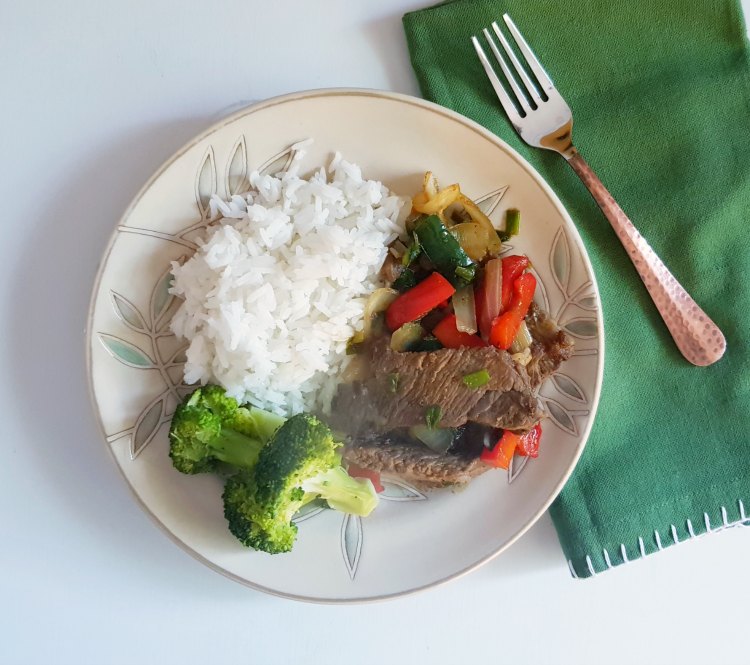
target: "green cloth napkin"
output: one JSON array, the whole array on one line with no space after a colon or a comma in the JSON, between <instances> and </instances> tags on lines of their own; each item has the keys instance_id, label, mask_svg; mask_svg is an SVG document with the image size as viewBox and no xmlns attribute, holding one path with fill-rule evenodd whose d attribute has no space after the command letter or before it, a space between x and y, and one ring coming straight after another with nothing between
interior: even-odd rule
<instances>
[{"instance_id":1,"label":"green cloth napkin","mask_svg":"<svg viewBox=\"0 0 750 665\"><path fill-rule=\"evenodd\" d=\"M604 382L597 418L582 460L550 511L573 575L585 577L720 527L750 520L750 369L747 364L750 321L750 99L746 34L740 7L735 0L674 0L613 2L609 0L457 0L405 15L404 24L413 66L425 97L474 119L517 149L550 184L574 219L593 262L602 297L606 342ZM682 358L612 229L575 174L559 155L525 146L503 114L469 39L508 11L573 110L575 144L661 258L725 334L729 348L721 361L708 368L694 367Z\"/></svg>"}]
</instances>

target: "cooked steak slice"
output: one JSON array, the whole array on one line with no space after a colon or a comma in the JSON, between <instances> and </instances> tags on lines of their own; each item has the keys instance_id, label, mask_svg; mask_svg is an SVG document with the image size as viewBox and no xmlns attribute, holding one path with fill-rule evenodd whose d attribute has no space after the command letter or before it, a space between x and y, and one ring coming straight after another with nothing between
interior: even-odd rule
<instances>
[{"instance_id":1,"label":"cooked steak slice","mask_svg":"<svg viewBox=\"0 0 750 665\"><path fill-rule=\"evenodd\" d=\"M479 452L470 453L462 450L447 454L439 454L429 449L425 445L394 432L377 438L366 439L356 442L345 449L344 456L346 460L359 466L385 473L392 473L424 489L437 488L466 483L491 468L479 459Z\"/></svg>"},{"instance_id":2,"label":"cooked steak slice","mask_svg":"<svg viewBox=\"0 0 750 665\"><path fill-rule=\"evenodd\" d=\"M514 362L509 353L492 347L448 349L426 352L395 352L390 349L387 339L381 338L372 344L369 355L372 374L368 380L339 386L332 408L333 426L351 434L372 431L381 432L424 424L428 408L437 405L441 409L440 427L458 427L470 421L497 428L520 430L531 428L543 415L542 407L534 392L526 369ZM482 388L469 388L462 382L465 375L485 369L491 378Z\"/></svg>"},{"instance_id":3,"label":"cooked steak slice","mask_svg":"<svg viewBox=\"0 0 750 665\"><path fill-rule=\"evenodd\" d=\"M531 348L532 359L526 367L532 386L536 389L559 368L561 364L573 355L574 347L573 340L560 328L556 322L537 306L533 304L531 310L525 319L533 340Z\"/></svg>"}]
</instances>

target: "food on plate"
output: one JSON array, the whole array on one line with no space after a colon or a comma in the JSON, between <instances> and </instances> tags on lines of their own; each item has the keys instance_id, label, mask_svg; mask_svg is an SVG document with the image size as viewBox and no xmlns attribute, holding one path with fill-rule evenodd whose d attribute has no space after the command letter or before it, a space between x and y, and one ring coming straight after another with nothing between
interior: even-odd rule
<instances>
[{"instance_id":1,"label":"food on plate","mask_svg":"<svg viewBox=\"0 0 750 665\"><path fill-rule=\"evenodd\" d=\"M256 462L261 448L284 422L284 418L253 406L242 407L219 386L207 385L192 392L176 409L172 418L169 433L170 445L169 454L175 468L186 475L217 471L223 464L239 468L252 468Z\"/></svg>"},{"instance_id":2,"label":"food on plate","mask_svg":"<svg viewBox=\"0 0 750 665\"><path fill-rule=\"evenodd\" d=\"M290 552L296 537L297 527L291 519L304 504L319 498L325 500L330 508L361 516L368 516L379 502L373 482L367 478L353 478L342 465L338 446L329 427L312 415L303 413L291 417L277 431L268 443L261 448L257 462L252 470L244 470L228 479L223 496L226 517L230 530L243 544L268 553Z\"/></svg>"},{"instance_id":3,"label":"food on plate","mask_svg":"<svg viewBox=\"0 0 750 665\"><path fill-rule=\"evenodd\" d=\"M412 214L407 221L410 236L393 248L381 274L388 288L399 294L387 303L381 322L369 321L370 334L360 336L353 351L357 353L356 369L340 384L334 397L330 420L335 429L346 436L345 459L360 468L398 475L427 489L462 484L494 467L507 469L514 454L534 457L538 454L544 408L538 394L540 386L572 354L573 342L533 301L537 283L527 256L500 255L503 239L520 232L519 211L508 211L505 230L498 233L475 204L461 194L458 184L439 190L431 174L426 174L422 192L414 196Z\"/></svg>"},{"instance_id":4,"label":"food on plate","mask_svg":"<svg viewBox=\"0 0 750 665\"><path fill-rule=\"evenodd\" d=\"M252 172L249 179L252 190L225 202L214 195L210 205L216 216L195 254L183 263L173 263L173 292L184 300L170 323L174 334L188 341L185 383L218 383L234 398L287 417L302 411L327 411L339 377L351 359L346 354L347 341L361 328L368 296L380 286L379 273L391 243L404 233L405 199L393 195L381 183L363 178L359 167L335 155L327 169L321 168L307 178L299 172L307 142L294 146L294 158L285 172L269 175Z\"/></svg>"},{"instance_id":5,"label":"food on plate","mask_svg":"<svg viewBox=\"0 0 750 665\"><path fill-rule=\"evenodd\" d=\"M572 353L572 341L533 301L537 282L526 255L501 256L504 240L520 231L520 213L508 210L505 230L497 231L478 206L454 184L441 190L429 172L410 206L336 153L330 165L305 178L299 171L305 142L297 145L287 170L274 175L250 174L251 191L226 201L211 199L212 221L195 254L183 263L174 263L172 292L184 299L171 323L172 331L188 341L185 382L202 384L177 407L170 428L170 456L176 469L187 474L213 472L224 476L224 512L230 530L243 544L268 553L289 552L296 538L295 512L312 500L321 500L330 508L366 517L377 506L381 472L398 475L427 488L462 484L491 468L508 468L513 455L537 456L544 413L538 388Z\"/></svg>"},{"instance_id":6,"label":"food on plate","mask_svg":"<svg viewBox=\"0 0 750 665\"><path fill-rule=\"evenodd\" d=\"M313 500L322 499L333 509L362 516L368 515L378 504L377 489L369 476L353 477L342 465L340 447L329 427L312 414L300 413L288 419L248 405L242 406L219 386L209 385L195 389L177 408L169 426L170 456L176 469L185 474L213 472L225 476L224 502L225 516L230 530L244 545L269 553L290 552L296 536L297 526L290 520L301 507Z\"/></svg>"}]
</instances>

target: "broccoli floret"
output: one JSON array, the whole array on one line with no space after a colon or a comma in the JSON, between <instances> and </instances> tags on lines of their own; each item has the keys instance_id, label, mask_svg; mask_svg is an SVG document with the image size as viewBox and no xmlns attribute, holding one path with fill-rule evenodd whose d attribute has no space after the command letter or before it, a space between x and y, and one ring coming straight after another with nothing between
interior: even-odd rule
<instances>
[{"instance_id":1,"label":"broccoli floret","mask_svg":"<svg viewBox=\"0 0 750 665\"><path fill-rule=\"evenodd\" d=\"M332 508L365 517L374 509L379 501L371 480L351 478L342 466L337 443L328 427L314 416L300 413L286 421L260 452L257 463L251 471L238 474L228 480L223 494L225 515L231 532L245 545L270 553L286 552L291 550L297 531L296 525L292 523L293 516L304 504L318 497L326 499Z\"/></svg>"},{"instance_id":2,"label":"broccoli floret","mask_svg":"<svg viewBox=\"0 0 750 665\"><path fill-rule=\"evenodd\" d=\"M169 433L170 445L169 453L175 468L183 473L193 474L216 471L222 462L239 468L252 468L256 462L261 448L284 421L281 417L253 407L242 407L219 386L210 385L196 389L176 409L172 419Z\"/></svg>"}]
</instances>

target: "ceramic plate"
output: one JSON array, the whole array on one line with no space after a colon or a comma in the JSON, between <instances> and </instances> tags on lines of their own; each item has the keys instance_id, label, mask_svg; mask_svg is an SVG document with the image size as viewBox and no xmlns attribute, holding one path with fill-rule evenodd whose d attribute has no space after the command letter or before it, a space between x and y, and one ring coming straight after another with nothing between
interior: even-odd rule
<instances>
[{"instance_id":1,"label":"ceramic plate","mask_svg":"<svg viewBox=\"0 0 750 665\"><path fill-rule=\"evenodd\" d=\"M87 345L91 392L106 444L142 507L182 548L214 569L253 588L296 599L326 602L346 602L388 598L430 587L470 571L507 548L535 522L558 493L579 458L593 421L602 381L603 336L600 304L594 274L576 229L556 196L529 164L496 136L453 112L415 98L371 91L329 90L290 95L258 104L221 121L184 147L150 179L119 222L103 259L94 289L87 330ZM530 255L539 281L538 300L576 340L576 354L540 391L548 412L539 459L515 458L511 470L487 472L460 492L445 490L426 493L395 479L384 478L385 491L376 513L364 519L326 510L311 510L298 516L299 534L293 553L272 556L244 548L229 534L223 517L220 479L211 475L183 476L173 469L167 454L170 413L187 389L182 384L183 344L169 333L169 320L177 304L168 291L170 262L192 254L206 220L209 197L215 192L224 197L243 190L249 170L277 171L290 158L289 146L303 139L314 138L303 163L310 170L328 161L335 150L362 167L366 177L380 180L397 193L409 196L419 190L425 170L432 170L442 183L460 182L463 191L479 202L497 225L508 207L522 210L522 233L505 250Z\"/></svg>"}]
</instances>

